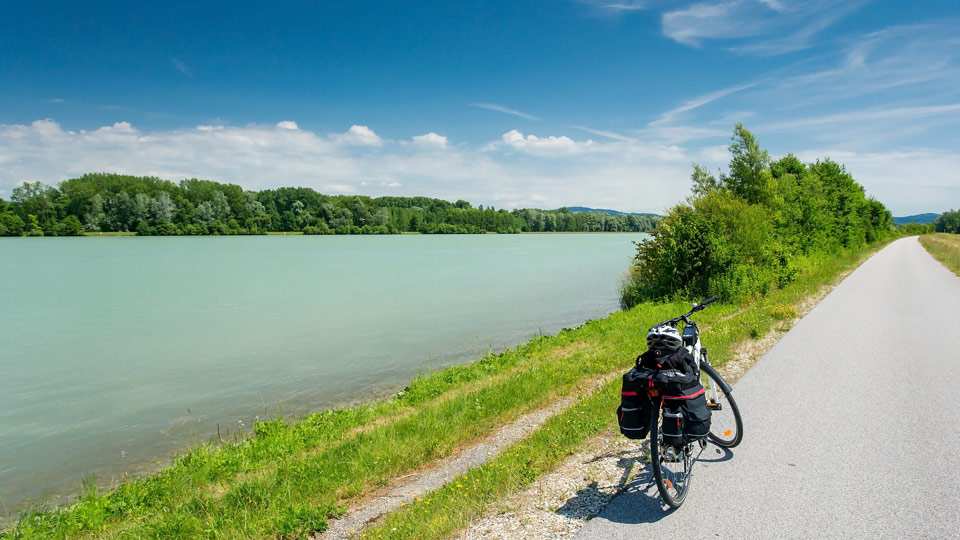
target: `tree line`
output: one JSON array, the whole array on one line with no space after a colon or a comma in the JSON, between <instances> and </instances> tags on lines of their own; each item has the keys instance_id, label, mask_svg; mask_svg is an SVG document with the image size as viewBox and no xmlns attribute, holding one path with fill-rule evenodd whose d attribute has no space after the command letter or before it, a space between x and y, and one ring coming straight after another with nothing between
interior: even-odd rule
<instances>
[{"instance_id":1,"label":"tree line","mask_svg":"<svg viewBox=\"0 0 960 540\"><path fill-rule=\"evenodd\" d=\"M97 173L63 181L55 187L36 182L26 182L13 189L9 203L0 198L0 236L53 236L103 232L135 232L139 235L206 235L261 234L269 232L302 232L306 234L395 234L405 232L436 234L464 233L577 232L648 232L654 228L660 217L652 215L609 215L605 213L573 213L564 208L557 210L521 209L510 211L481 206L475 207L461 199L454 203L429 197L376 197L323 194L306 187L288 187L250 192L237 185L197 179L187 179L176 183L158 178Z\"/></svg>"},{"instance_id":2,"label":"tree line","mask_svg":"<svg viewBox=\"0 0 960 540\"><path fill-rule=\"evenodd\" d=\"M647 241L639 243L630 275L621 288L621 302L625 308L645 301L672 298L694 298L717 295L726 300L737 300L761 294L795 280L803 270L815 266L817 261L897 234L892 215L882 203L866 195L863 187L839 164L829 159L805 164L792 154L774 161L747 129L737 123L729 149L731 156L728 172L715 175L699 165L693 165L691 197L668 212Z\"/></svg>"},{"instance_id":3,"label":"tree line","mask_svg":"<svg viewBox=\"0 0 960 540\"><path fill-rule=\"evenodd\" d=\"M947 233L960 234L960 210L950 210L942 214L934 221L933 226L935 232L943 232Z\"/></svg>"}]
</instances>

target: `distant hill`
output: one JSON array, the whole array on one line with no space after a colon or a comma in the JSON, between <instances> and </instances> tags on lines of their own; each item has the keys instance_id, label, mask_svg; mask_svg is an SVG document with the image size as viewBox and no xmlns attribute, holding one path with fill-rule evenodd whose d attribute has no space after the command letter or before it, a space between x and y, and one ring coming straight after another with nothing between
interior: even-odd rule
<instances>
[{"instance_id":1,"label":"distant hill","mask_svg":"<svg viewBox=\"0 0 960 540\"><path fill-rule=\"evenodd\" d=\"M920 224L933 223L940 214L936 213L926 213L922 214L900 217L894 217L894 222L899 225L902 225L908 223L915 223Z\"/></svg>"},{"instance_id":2,"label":"distant hill","mask_svg":"<svg viewBox=\"0 0 960 540\"><path fill-rule=\"evenodd\" d=\"M661 215L652 213L629 213L606 209L597 209L586 207L572 206L570 207L566 207L570 212L577 213L604 213L612 216L631 215L644 215L662 217Z\"/></svg>"}]
</instances>

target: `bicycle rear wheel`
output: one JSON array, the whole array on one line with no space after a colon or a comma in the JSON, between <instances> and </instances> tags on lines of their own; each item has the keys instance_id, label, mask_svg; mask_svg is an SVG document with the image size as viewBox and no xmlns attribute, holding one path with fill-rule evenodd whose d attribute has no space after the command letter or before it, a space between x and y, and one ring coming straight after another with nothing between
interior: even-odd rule
<instances>
[{"instance_id":1,"label":"bicycle rear wheel","mask_svg":"<svg viewBox=\"0 0 960 540\"><path fill-rule=\"evenodd\" d=\"M662 407L656 404L651 409L650 440L651 466L658 489L665 503L672 508L677 508L681 506L687 494L689 489L694 458L691 444L678 447L664 444L660 428Z\"/></svg>"},{"instance_id":2,"label":"bicycle rear wheel","mask_svg":"<svg viewBox=\"0 0 960 540\"><path fill-rule=\"evenodd\" d=\"M732 448L741 443L743 435L743 423L739 409L731 391L725 391L729 386L710 364L702 364L701 369L701 382L706 391L708 406L711 412L711 426L708 439L719 447Z\"/></svg>"}]
</instances>

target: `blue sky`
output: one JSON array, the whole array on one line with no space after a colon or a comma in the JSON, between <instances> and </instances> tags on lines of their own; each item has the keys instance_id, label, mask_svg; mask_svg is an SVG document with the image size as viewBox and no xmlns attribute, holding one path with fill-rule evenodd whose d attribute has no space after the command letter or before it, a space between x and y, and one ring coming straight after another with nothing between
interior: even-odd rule
<instances>
[{"instance_id":1,"label":"blue sky","mask_svg":"<svg viewBox=\"0 0 960 540\"><path fill-rule=\"evenodd\" d=\"M55 182L93 170L155 175L174 180L195 176L237 183L251 189L303 184L325 192L376 195L426 195L501 207L584 205L660 213L688 195L691 162L724 169L732 125L742 121L775 157L792 151L805 160L830 157L844 164L867 189L898 215L960 207L960 8L953 2L736 0L692 2L561 0L481 3L364 1L260 2L21 2L7 6L0 22L0 197L22 181Z\"/></svg>"}]
</instances>

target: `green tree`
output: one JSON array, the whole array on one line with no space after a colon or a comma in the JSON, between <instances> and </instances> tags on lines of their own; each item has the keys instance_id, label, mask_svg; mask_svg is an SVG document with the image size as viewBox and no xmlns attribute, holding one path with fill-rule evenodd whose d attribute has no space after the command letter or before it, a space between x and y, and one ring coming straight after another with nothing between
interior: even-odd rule
<instances>
[{"instance_id":1,"label":"green tree","mask_svg":"<svg viewBox=\"0 0 960 540\"><path fill-rule=\"evenodd\" d=\"M56 189L45 185L40 182L24 182L19 186L15 187L11 194L11 200L19 209L20 216L33 215L38 218L38 226L56 217L54 203L59 193Z\"/></svg>"},{"instance_id":2,"label":"green tree","mask_svg":"<svg viewBox=\"0 0 960 540\"><path fill-rule=\"evenodd\" d=\"M760 148L753 135L739 123L735 127L734 132L729 150L732 156L729 166L729 175L722 178L724 185L734 193L752 204L769 202L771 198L775 193L775 185L769 166L770 159L768 153Z\"/></svg>"},{"instance_id":3,"label":"green tree","mask_svg":"<svg viewBox=\"0 0 960 540\"><path fill-rule=\"evenodd\" d=\"M701 196L720 188L720 184L714 176L704 167L697 164L693 164L694 170L691 176L692 184L691 190L695 196Z\"/></svg>"},{"instance_id":4,"label":"green tree","mask_svg":"<svg viewBox=\"0 0 960 540\"><path fill-rule=\"evenodd\" d=\"M205 201L196 206L194 214L194 221L205 225L210 223L216 219L216 214L210 201Z\"/></svg>"},{"instance_id":5,"label":"green tree","mask_svg":"<svg viewBox=\"0 0 960 540\"><path fill-rule=\"evenodd\" d=\"M91 198L89 203L87 212L84 216L85 224L85 230L93 232L100 231L106 219L104 208L104 203L103 199L99 193L95 193Z\"/></svg>"},{"instance_id":6,"label":"green tree","mask_svg":"<svg viewBox=\"0 0 960 540\"><path fill-rule=\"evenodd\" d=\"M956 211L950 210L937 217L934 222L934 228L936 232L953 233L960 233L960 210Z\"/></svg>"},{"instance_id":7,"label":"green tree","mask_svg":"<svg viewBox=\"0 0 960 540\"><path fill-rule=\"evenodd\" d=\"M210 202L211 208L215 219L224 222L228 221L232 216L232 210L226 195L221 191L217 191Z\"/></svg>"},{"instance_id":8,"label":"green tree","mask_svg":"<svg viewBox=\"0 0 960 540\"><path fill-rule=\"evenodd\" d=\"M18 215L8 212L6 213L0 214L0 235L5 236L21 236L25 230L25 223Z\"/></svg>"},{"instance_id":9,"label":"green tree","mask_svg":"<svg viewBox=\"0 0 960 540\"><path fill-rule=\"evenodd\" d=\"M718 183L701 167L695 165L691 179L693 195L683 204L676 206L658 223L649 240L639 244L630 277L621 288L622 304L629 307L641 301L677 297L717 295L730 300L764 294L772 288L782 286L797 278L802 268L811 266L821 257L834 256L844 250L888 237L893 229L891 213L878 201L866 197L863 189L842 166L828 159L805 165L791 154L772 164L751 133L738 124L734 131L729 174L721 174ZM621 225L618 218L604 223L607 229ZM597 223L586 220L585 226L592 231Z\"/></svg>"},{"instance_id":10,"label":"green tree","mask_svg":"<svg viewBox=\"0 0 960 540\"><path fill-rule=\"evenodd\" d=\"M171 197L168 193L163 192L152 202L150 210L152 222L158 224L162 221L172 222L176 210L176 206Z\"/></svg>"},{"instance_id":11,"label":"green tree","mask_svg":"<svg viewBox=\"0 0 960 540\"><path fill-rule=\"evenodd\" d=\"M28 236L43 236L43 232L40 227L39 222L37 216L32 214L28 214L26 223L25 232Z\"/></svg>"},{"instance_id":12,"label":"green tree","mask_svg":"<svg viewBox=\"0 0 960 540\"><path fill-rule=\"evenodd\" d=\"M289 232L292 231L296 231L300 230L297 220L296 215L291 211L287 209L280 217L280 230Z\"/></svg>"},{"instance_id":13,"label":"green tree","mask_svg":"<svg viewBox=\"0 0 960 540\"><path fill-rule=\"evenodd\" d=\"M170 236L178 234L177 228L172 222L165 220L160 220L157 225L156 230L156 234L163 236Z\"/></svg>"}]
</instances>

